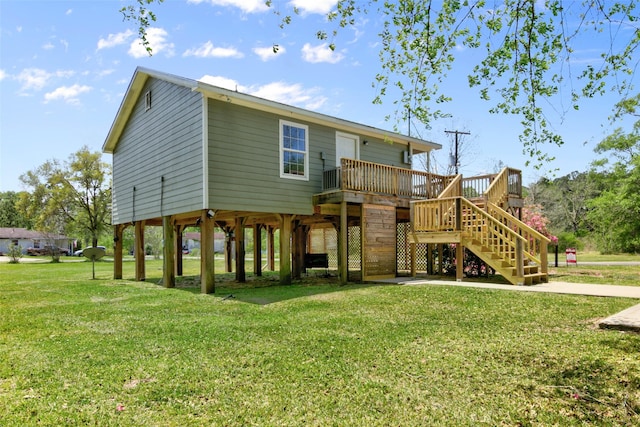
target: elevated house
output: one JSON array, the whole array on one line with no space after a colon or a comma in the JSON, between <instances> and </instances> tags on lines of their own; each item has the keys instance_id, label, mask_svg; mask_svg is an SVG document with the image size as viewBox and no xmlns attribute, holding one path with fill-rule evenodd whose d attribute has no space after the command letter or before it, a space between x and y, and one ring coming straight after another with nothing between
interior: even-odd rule
<instances>
[{"instance_id":1,"label":"elevated house","mask_svg":"<svg viewBox=\"0 0 640 427\"><path fill-rule=\"evenodd\" d=\"M413 156L441 148L439 144L359 124L145 68L137 68L102 149L113 156L114 278L122 278L122 232L126 227L135 226L136 251L143 254L145 226L162 226L165 240L163 278L164 286L175 286L175 276L181 274L182 232L186 226L200 226L201 268L201 291L214 292L214 226L220 227L227 234L227 252L234 247L236 278L245 281L245 229L252 228L256 243L267 233L266 265L273 269L275 254L273 234L279 229L280 282L284 284L299 276L310 263L326 263L330 251L342 282L393 277L402 269L415 271L420 259L433 258L437 244L455 242L477 251L501 272L518 275L514 283L526 282L524 275L538 273L528 266L540 258L539 254L527 256L530 243L517 218L521 201L520 172L506 169L500 174L469 181L410 169ZM488 216L501 224L498 236L485 237L463 230L490 227ZM259 244L253 252L255 274L261 274L263 258ZM145 280L144 257L136 257L136 280ZM514 247L508 256L494 250L495 245ZM426 247L424 256L414 255ZM470 186L478 187L468 194Z\"/></svg>"}]
</instances>

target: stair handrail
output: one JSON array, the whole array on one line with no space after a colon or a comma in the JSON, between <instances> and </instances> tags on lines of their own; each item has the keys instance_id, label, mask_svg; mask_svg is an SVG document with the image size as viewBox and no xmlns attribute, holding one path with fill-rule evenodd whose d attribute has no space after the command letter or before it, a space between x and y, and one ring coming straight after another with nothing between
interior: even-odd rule
<instances>
[{"instance_id":1,"label":"stair handrail","mask_svg":"<svg viewBox=\"0 0 640 427\"><path fill-rule=\"evenodd\" d=\"M524 248L524 254L527 259L541 266L541 272L546 273L548 268L547 247L551 240L539 232L518 219L494 203L488 203L489 215L494 217L510 229L515 229L514 231L523 237L525 245Z\"/></svg>"},{"instance_id":2,"label":"stair handrail","mask_svg":"<svg viewBox=\"0 0 640 427\"><path fill-rule=\"evenodd\" d=\"M467 199L461 197L463 208L475 212L475 218L481 217L482 221L476 221L472 224L474 216L470 215L463 217L463 232L473 239L478 241L483 245L492 249L502 259L509 263L510 266L516 269L518 278L523 276L523 260L525 243L525 238L509 227ZM499 240L502 244L496 244L495 239Z\"/></svg>"},{"instance_id":3,"label":"stair handrail","mask_svg":"<svg viewBox=\"0 0 640 427\"><path fill-rule=\"evenodd\" d=\"M500 205L504 199L512 195L522 197L522 192L520 182L516 183L517 188L515 192L511 192L511 186L509 180L511 176L517 175L521 175L521 171L509 167L505 167L496 175L487 189L484 194L485 202Z\"/></svg>"},{"instance_id":4,"label":"stair handrail","mask_svg":"<svg viewBox=\"0 0 640 427\"><path fill-rule=\"evenodd\" d=\"M454 177L438 196L437 198L442 199L442 198L461 197L462 195L462 176L463 175L459 174Z\"/></svg>"},{"instance_id":5,"label":"stair handrail","mask_svg":"<svg viewBox=\"0 0 640 427\"><path fill-rule=\"evenodd\" d=\"M504 167L494 178L484 194L486 204L491 203L495 204L499 204L504 196L508 194L507 192L508 178L507 172L508 168Z\"/></svg>"}]
</instances>

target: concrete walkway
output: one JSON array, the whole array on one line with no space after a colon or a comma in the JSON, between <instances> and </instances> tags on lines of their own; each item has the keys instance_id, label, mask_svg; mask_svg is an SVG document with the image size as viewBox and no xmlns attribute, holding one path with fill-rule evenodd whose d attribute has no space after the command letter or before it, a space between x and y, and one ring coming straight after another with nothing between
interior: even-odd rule
<instances>
[{"instance_id":1,"label":"concrete walkway","mask_svg":"<svg viewBox=\"0 0 640 427\"><path fill-rule=\"evenodd\" d=\"M441 280L434 280L415 278L398 277L393 279L383 280L383 282L414 286L419 285L440 285L469 287L526 292L539 292L607 297L618 297L640 299L640 286L626 286L556 282L543 283L531 286L520 286L473 282L461 282ZM602 328L635 331L640 332L640 303L603 320L598 324Z\"/></svg>"}]
</instances>

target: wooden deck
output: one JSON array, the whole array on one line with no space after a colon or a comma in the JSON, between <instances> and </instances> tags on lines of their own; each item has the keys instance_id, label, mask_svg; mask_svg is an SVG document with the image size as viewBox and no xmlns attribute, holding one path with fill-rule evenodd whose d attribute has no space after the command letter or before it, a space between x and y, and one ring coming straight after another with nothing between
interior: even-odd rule
<instances>
[{"instance_id":1,"label":"wooden deck","mask_svg":"<svg viewBox=\"0 0 640 427\"><path fill-rule=\"evenodd\" d=\"M446 176L426 172L350 159L342 159L340 167L324 171L322 192L313 196L318 214L360 219L367 246L363 245L364 259L375 259L379 262L389 262L393 254L382 253L375 245L390 238L384 229L368 230L388 221L367 218L366 212L374 212L377 216L382 207L387 206L395 210L397 222L409 208L411 228L410 235L411 245L452 243L458 246L457 251L463 247L469 249L513 284L529 284L547 280L547 249L548 239L519 220L523 204L521 171L506 167L499 173L464 178L460 175ZM350 207L357 208L357 212L350 214ZM372 276L365 269L364 277ZM460 252L456 258L463 259Z\"/></svg>"}]
</instances>

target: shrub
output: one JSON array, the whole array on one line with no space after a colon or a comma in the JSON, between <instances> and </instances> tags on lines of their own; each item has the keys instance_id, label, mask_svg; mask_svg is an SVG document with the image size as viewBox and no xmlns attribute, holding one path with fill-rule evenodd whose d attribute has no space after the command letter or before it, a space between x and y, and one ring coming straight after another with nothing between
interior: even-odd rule
<instances>
[{"instance_id":1,"label":"shrub","mask_svg":"<svg viewBox=\"0 0 640 427\"><path fill-rule=\"evenodd\" d=\"M20 263L19 262L23 255L22 251L22 247L19 245L12 245L9 250L7 254L7 256L11 258L10 259L9 263L14 264Z\"/></svg>"},{"instance_id":2,"label":"shrub","mask_svg":"<svg viewBox=\"0 0 640 427\"><path fill-rule=\"evenodd\" d=\"M558 237L558 242L559 250L562 252L566 250L566 248L575 248L579 250L583 250L584 246L578 237L574 233L568 232L561 232Z\"/></svg>"}]
</instances>

